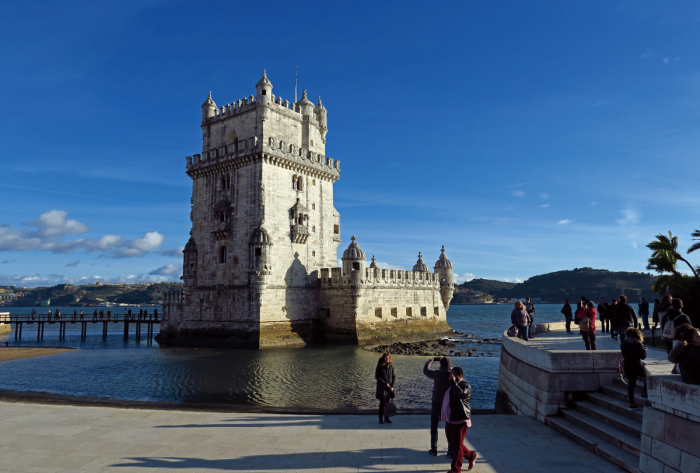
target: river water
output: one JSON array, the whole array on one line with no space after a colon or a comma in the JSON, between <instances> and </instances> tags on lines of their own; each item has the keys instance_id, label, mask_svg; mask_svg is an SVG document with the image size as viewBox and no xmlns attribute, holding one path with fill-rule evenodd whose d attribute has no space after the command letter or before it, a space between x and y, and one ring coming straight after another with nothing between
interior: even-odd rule
<instances>
[{"instance_id":1,"label":"river water","mask_svg":"<svg viewBox=\"0 0 700 473\"><path fill-rule=\"evenodd\" d=\"M80 340L79 324L68 325L65 340L58 340L58 324L46 325L43 341L36 340L35 325L24 326L22 341L14 341L14 333L0 335L0 345L8 341L11 346L61 346L78 348L70 353L0 363L0 389L142 401L202 403L228 405L247 405L293 409L339 409L348 410L376 408L374 371L379 355L358 347L346 346L317 346L289 349L246 350L224 349L161 348L155 343L148 345L145 340L123 340L123 325L110 323L108 339L102 340L102 324L88 324L88 338ZM499 338L510 325L511 305L463 305L450 307L447 316L448 323L455 331L473 334L477 338ZM392 355L397 377L396 402L398 407L429 409L432 382L421 373L425 357ZM475 409L494 408L498 371L498 357L453 357L453 365L462 367L473 389L472 404ZM541 304L536 307L536 322L563 321L560 304ZM29 308L0 308L0 312L29 313ZM72 314L73 308L59 308L63 314ZM113 313L122 313L122 308L113 308ZM95 308L84 308L87 314Z\"/></svg>"}]
</instances>

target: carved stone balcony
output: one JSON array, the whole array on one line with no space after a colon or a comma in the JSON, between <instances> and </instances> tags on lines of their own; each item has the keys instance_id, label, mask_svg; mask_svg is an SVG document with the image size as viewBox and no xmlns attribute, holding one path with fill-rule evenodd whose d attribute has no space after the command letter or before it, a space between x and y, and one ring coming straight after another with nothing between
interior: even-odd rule
<instances>
[{"instance_id":1,"label":"carved stone balcony","mask_svg":"<svg viewBox=\"0 0 700 473\"><path fill-rule=\"evenodd\" d=\"M292 225L291 230L291 237L293 242L296 243L305 244L308 238L309 234L308 226L304 225Z\"/></svg>"},{"instance_id":2,"label":"carved stone balcony","mask_svg":"<svg viewBox=\"0 0 700 473\"><path fill-rule=\"evenodd\" d=\"M211 227L211 231L214 235L217 240L225 239L229 237L231 225L230 222L214 222Z\"/></svg>"}]
</instances>

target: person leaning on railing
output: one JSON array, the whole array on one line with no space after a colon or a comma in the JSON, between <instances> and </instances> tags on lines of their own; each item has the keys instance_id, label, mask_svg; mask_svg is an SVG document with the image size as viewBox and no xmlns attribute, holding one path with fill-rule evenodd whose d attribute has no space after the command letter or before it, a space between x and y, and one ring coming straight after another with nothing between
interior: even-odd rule
<instances>
[{"instance_id":1,"label":"person leaning on railing","mask_svg":"<svg viewBox=\"0 0 700 473\"><path fill-rule=\"evenodd\" d=\"M673 363L677 363L680 370L681 379L685 384L700 385L700 329L694 327L688 324L678 327L678 333L681 339L673 344L675 344L668 356L668 360Z\"/></svg>"}]
</instances>

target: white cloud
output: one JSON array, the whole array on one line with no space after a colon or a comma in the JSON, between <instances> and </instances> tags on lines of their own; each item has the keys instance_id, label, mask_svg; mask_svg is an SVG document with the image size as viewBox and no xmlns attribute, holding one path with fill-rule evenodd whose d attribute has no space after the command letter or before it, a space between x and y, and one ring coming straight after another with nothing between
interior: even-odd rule
<instances>
[{"instance_id":1,"label":"white cloud","mask_svg":"<svg viewBox=\"0 0 700 473\"><path fill-rule=\"evenodd\" d=\"M597 204L597 202L591 202L590 206L596 206Z\"/></svg>"},{"instance_id":2,"label":"white cloud","mask_svg":"<svg viewBox=\"0 0 700 473\"><path fill-rule=\"evenodd\" d=\"M572 222L574 220L567 219L563 219L557 222L557 223L561 225L566 224L568 224Z\"/></svg>"},{"instance_id":3,"label":"white cloud","mask_svg":"<svg viewBox=\"0 0 700 473\"><path fill-rule=\"evenodd\" d=\"M73 253L81 250L87 252L100 252L100 256L115 258L122 258L140 256L147 252L157 248L164 242L164 236L157 232L148 232L142 237L133 241L124 239L122 236L109 234L98 238L78 238L66 241L65 236L83 233L90 231L88 227L74 219L67 219L68 212L60 210L52 210L41 214L38 218L25 223L26 226L35 227L35 231L22 228L13 228L8 225L0 225L0 251L46 251L59 254Z\"/></svg>"},{"instance_id":4,"label":"white cloud","mask_svg":"<svg viewBox=\"0 0 700 473\"><path fill-rule=\"evenodd\" d=\"M663 63L668 64L670 62L670 58L663 58Z\"/></svg>"},{"instance_id":5,"label":"white cloud","mask_svg":"<svg viewBox=\"0 0 700 473\"><path fill-rule=\"evenodd\" d=\"M542 208L546 208L550 206L550 204L545 204L541 205Z\"/></svg>"},{"instance_id":6,"label":"white cloud","mask_svg":"<svg viewBox=\"0 0 700 473\"><path fill-rule=\"evenodd\" d=\"M523 191L517 190L519 191L517 191L512 192L512 196L520 198L525 196L525 192Z\"/></svg>"},{"instance_id":7,"label":"white cloud","mask_svg":"<svg viewBox=\"0 0 700 473\"><path fill-rule=\"evenodd\" d=\"M639 213L634 210L628 209L624 209L620 211L624 217L615 221L622 226L635 225L639 223L639 217L640 217Z\"/></svg>"},{"instance_id":8,"label":"white cloud","mask_svg":"<svg viewBox=\"0 0 700 473\"><path fill-rule=\"evenodd\" d=\"M377 261L376 263L378 268L384 269L388 269L406 271L406 270L407 269L402 266L398 265L394 265L387 263ZM371 263L371 261L366 261L364 266L368 267ZM339 266L343 267L342 266L342 261L340 260Z\"/></svg>"},{"instance_id":9,"label":"white cloud","mask_svg":"<svg viewBox=\"0 0 700 473\"><path fill-rule=\"evenodd\" d=\"M172 248L168 248L160 250L157 253L164 256L177 257L182 258L183 254L184 246L179 246Z\"/></svg>"},{"instance_id":10,"label":"white cloud","mask_svg":"<svg viewBox=\"0 0 700 473\"><path fill-rule=\"evenodd\" d=\"M177 276L181 275L182 271L182 266L171 263L160 267L148 273L149 275L172 276L177 275Z\"/></svg>"},{"instance_id":11,"label":"white cloud","mask_svg":"<svg viewBox=\"0 0 700 473\"><path fill-rule=\"evenodd\" d=\"M521 279L517 278L514 278L510 279L505 279L504 282L518 283L522 283L523 281Z\"/></svg>"},{"instance_id":12,"label":"white cloud","mask_svg":"<svg viewBox=\"0 0 700 473\"><path fill-rule=\"evenodd\" d=\"M549 195L545 193L541 193L540 196L543 199L548 199L550 196Z\"/></svg>"},{"instance_id":13,"label":"white cloud","mask_svg":"<svg viewBox=\"0 0 700 473\"><path fill-rule=\"evenodd\" d=\"M457 274L454 275L454 280L455 284L461 284L472 280L475 279L475 275L474 275L470 273L465 273L461 275Z\"/></svg>"}]
</instances>

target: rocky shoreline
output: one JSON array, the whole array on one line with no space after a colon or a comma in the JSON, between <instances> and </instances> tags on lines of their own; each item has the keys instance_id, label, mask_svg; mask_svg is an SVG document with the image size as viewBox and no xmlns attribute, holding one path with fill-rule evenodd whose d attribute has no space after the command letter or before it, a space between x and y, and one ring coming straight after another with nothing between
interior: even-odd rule
<instances>
[{"instance_id":1,"label":"rocky shoreline","mask_svg":"<svg viewBox=\"0 0 700 473\"><path fill-rule=\"evenodd\" d=\"M436 357L446 356L451 357L493 357L500 356L500 347L503 342L499 339L472 339L469 335L461 334L465 338L444 339L416 342L399 342L387 345L369 346L365 347L366 350L381 353L387 353L399 355L415 356Z\"/></svg>"}]
</instances>

